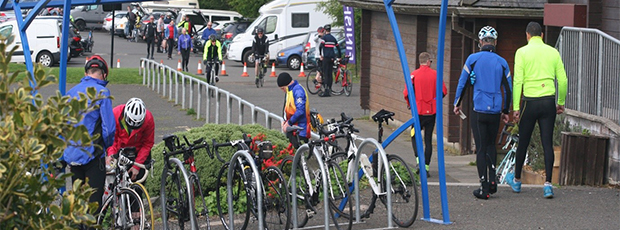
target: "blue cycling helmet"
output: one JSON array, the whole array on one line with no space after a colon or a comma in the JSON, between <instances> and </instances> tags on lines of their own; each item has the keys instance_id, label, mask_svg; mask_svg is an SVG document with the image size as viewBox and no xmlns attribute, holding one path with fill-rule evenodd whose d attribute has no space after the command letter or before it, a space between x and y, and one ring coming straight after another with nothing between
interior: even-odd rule
<instances>
[{"instance_id":1,"label":"blue cycling helmet","mask_svg":"<svg viewBox=\"0 0 620 230\"><path fill-rule=\"evenodd\" d=\"M478 34L478 38L481 40L485 38L489 38L496 39L498 38L498 34L496 30L493 27L489 26L485 26L480 30Z\"/></svg>"}]
</instances>

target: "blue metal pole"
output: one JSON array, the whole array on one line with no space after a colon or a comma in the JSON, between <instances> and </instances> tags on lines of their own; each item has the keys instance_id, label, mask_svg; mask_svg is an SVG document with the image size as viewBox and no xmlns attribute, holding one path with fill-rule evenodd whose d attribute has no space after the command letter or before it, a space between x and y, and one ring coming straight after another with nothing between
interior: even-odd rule
<instances>
[{"instance_id":1,"label":"blue metal pole","mask_svg":"<svg viewBox=\"0 0 620 230\"><path fill-rule=\"evenodd\" d=\"M451 224L450 219L448 206L446 181L443 140L443 106L436 106L436 118L437 152L438 163L440 192L442 208L443 220L443 224ZM441 5L440 18L438 41L437 75L437 82L436 97L437 105L442 105L443 93L443 79L445 43L445 37L447 13L448 0L443 0Z\"/></svg>"},{"instance_id":2,"label":"blue metal pole","mask_svg":"<svg viewBox=\"0 0 620 230\"><path fill-rule=\"evenodd\" d=\"M62 95L65 95L66 91L66 84L67 66L68 52L69 52L68 48L69 36L68 31L69 33L70 16L71 4L71 0L65 0L65 4L63 8L62 32L61 51L61 56L59 74L59 90Z\"/></svg>"},{"instance_id":3,"label":"blue metal pole","mask_svg":"<svg viewBox=\"0 0 620 230\"><path fill-rule=\"evenodd\" d=\"M390 22L400 59L406 85L408 92L408 96L410 103L412 118L414 121L414 127L416 143L421 143L416 145L418 152L423 154L418 154L419 160L424 166L425 159L421 135L421 131L417 107L414 92L412 85L407 59L399 29L392 6L395 0L384 0L385 5L388 18ZM430 221L430 215L428 195L428 189L426 169L419 165L420 170L421 189L423 205L423 219L429 221ZM392 140L386 140L387 143Z\"/></svg>"}]
</instances>

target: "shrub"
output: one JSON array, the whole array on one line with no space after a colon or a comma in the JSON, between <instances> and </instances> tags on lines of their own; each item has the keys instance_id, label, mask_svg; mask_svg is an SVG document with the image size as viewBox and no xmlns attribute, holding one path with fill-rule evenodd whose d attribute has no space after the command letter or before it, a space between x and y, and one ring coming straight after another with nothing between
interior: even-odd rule
<instances>
[{"instance_id":1,"label":"shrub","mask_svg":"<svg viewBox=\"0 0 620 230\"><path fill-rule=\"evenodd\" d=\"M61 157L66 147L65 140L61 139L61 134L65 139L87 143L92 143L91 138L84 126L74 127L84 113L93 108L88 108L88 101L97 102L95 89L91 88L80 100L71 100L57 92L45 101L40 94L31 94L36 90L54 83L56 77L46 73L41 65L35 66L33 77L38 84L34 89L29 84L28 79L16 80L21 71L16 71L10 75L8 67L15 48L7 52L7 45L3 39L0 44L0 229L75 229L80 224L91 225L95 223L94 216L87 214L96 209L96 204L89 204L88 200L93 190L80 181L73 182L73 189L60 196L58 189L64 186L69 174L56 177L47 176L54 173L53 167L43 168L42 164L51 164Z\"/></svg>"}]
</instances>

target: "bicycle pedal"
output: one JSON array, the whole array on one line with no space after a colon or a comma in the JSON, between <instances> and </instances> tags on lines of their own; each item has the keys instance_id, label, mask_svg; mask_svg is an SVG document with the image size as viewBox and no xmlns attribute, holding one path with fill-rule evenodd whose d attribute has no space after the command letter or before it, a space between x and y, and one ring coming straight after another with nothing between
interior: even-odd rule
<instances>
[{"instance_id":1,"label":"bicycle pedal","mask_svg":"<svg viewBox=\"0 0 620 230\"><path fill-rule=\"evenodd\" d=\"M310 209L306 209L306 213L308 217L308 218L312 218L317 212L314 210Z\"/></svg>"}]
</instances>

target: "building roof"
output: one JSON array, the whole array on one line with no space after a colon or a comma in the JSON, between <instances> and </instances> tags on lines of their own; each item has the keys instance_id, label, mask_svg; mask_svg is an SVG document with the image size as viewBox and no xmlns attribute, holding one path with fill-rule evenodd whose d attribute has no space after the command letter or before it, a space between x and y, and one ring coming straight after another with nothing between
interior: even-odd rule
<instances>
[{"instance_id":1,"label":"building roof","mask_svg":"<svg viewBox=\"0 0 620 230\"><path fill-rule=\"evenodd\" d=\"M461 17L484 17L489 18L494 17L521 18L543 18L543 13L544 5L549 0L448 0L448 15L455 14ZM439 15L442 0L395 0L393 7L395 12L399 13L417 15ZM383 0L338 0L344 5L365 9L377 11L385 11Z\"/></svg>"}]
</instances>

